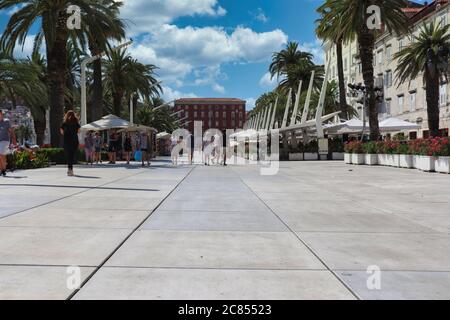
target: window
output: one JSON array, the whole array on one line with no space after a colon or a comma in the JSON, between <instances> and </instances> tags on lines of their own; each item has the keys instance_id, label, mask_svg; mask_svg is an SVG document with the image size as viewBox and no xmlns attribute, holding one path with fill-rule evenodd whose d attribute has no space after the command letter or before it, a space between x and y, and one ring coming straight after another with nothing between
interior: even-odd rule
<instances>
[{"instance_id":1,"label":"window","mask_svg":"<svg viewBox=\"0 0 450 320\"><path fill-rule=\"evenodd\" d=\"M391 61L392 57L392 46L390 45L386 47L386 59L387 61Z\"/></svg>"},{"instance_id":2,"label":"window","mask_svg":"<svg viewBox=\"0 0 450 320\"><path fill-rule=\"evenodd\" d=\"M223 112L223 119L226 119L227 117L227 113L225 112Z\"/></svg>"},{"instance_id":3,"label":"window","mask_svg":"<svg viewBox=\"0 0 450 320\"><path fill-rule=\"evenodd\" d=\"M386 113L387 115L391 115L391 103L392 103L391 99L387 99L386 102Z\"/></svg>"},{"instance_id":4,"label":"window","mask_svg":"<svg viewBox=\"0 0 450 320\"><path fill-rule=\"evenodd\" d=\"M194 117L197 118L198 117L198 113L196 110L194 113Z\"/></svg>"},{"instance_id":5,"label":"window","mask_svg":"<svg viewBox=\"0 0 450 320\"><path fill-rule=\"evenodd\" d=\"M383 50L379 50L381 51L378 51L377 56L377 64L381 65L382 63L383 65Z\"/></svg>"},{"instance_id":6,"label":"window","mask_svg":"<svg viewBox=\"0 0 450 320\"><path fill-rule=\"evenodd\" d=\"M386 88L390 88L392 85L393 77L392 72L393 71L389 70L388 71L387 70L385 74L385 78L384 80Z\"/></svg>"},{"instance_id":7,"label":"window","mask_svg":"<svg viewBox=\"0 0 450 320\"><path fill-rule=\"evenodd\" d=\"M404 97L403 95L398 97L398 108L399 114L402 114L404 111Z\"/></svg>"},{"instance_id":8,"label":"window","mask_svg":"<svg viewBox=\"0 0 450 320\"><path fill-rule=\"evenodd\" d=\"M401 39L399 41L399 51L403 50L404 46L404 41L405 40Z\"/></svg>"},{"instance_id":9,"label":"window","mask_svg":"<svg viewBox=\"0 0 450 320\"><path fill-rule=\"evenodd\" d=\"M440 97L439 99L441 108L442 107L447 105L447 84L442 84L440 87Z\"/></svg>"},{"instance_id":10,"label":"window","mask_svg":"<svg viewBox=\"0 0 450 320\"><path fill-rule=\"evenodd\" d=\"M412 92L411 94L410 92L410 97L409 101L410 107L410 112L414 112L416 108L416 92Z\"/></svg>"},{"instance_id":11,"label":"window","mask_svg":"<svg viewBox=\"0 0 450 320\"><path fill-rule=\"evenodd\" d=\"M447 16L448 15L444 14L440 16L439 19L439 23L441 26L442 27L446 26L447 24Z\"/></svg>"}]
</instances>

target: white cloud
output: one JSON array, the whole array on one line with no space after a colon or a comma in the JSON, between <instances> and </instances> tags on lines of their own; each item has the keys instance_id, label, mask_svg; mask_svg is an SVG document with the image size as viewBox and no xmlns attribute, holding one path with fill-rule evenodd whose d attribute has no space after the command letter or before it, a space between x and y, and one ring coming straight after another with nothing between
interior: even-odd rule
<instances>
[{"instance_id":1,"label":"white cloud","mask_svg":"<svg viewBox=\"0 0 450 320\"><path fill-rule=\"evenodd\" d=\"M224 88L216 82L228 78L220 69L221 65L225 63L250 63L268 60L273 52L283 47L287 41L287 35L280 30L275 30L271 32L259 33L247 28L238 27L230 33L219 27L211 27L197 28L189 26L184 28L166 24L143 37L141 41L131 48L132 55L146 63L156 64L159 68L158 72L165 82L183 81L189 74L194 77L194 85L204 86L209 85L217 92L224 92Z\"/></svg>"},{"instance_id":2,"label":"white cloud","mask_svg":"<svg viewBox=\"0 0 450 320\"><path fill-rule=\"evenodd\" d=\"M193 93L187 93L181 92L172 88L168 86L163 86L163 92L162 98L166 101L173 101L182 98L196 98L197 96Z\"/></svg>"},{"instance_id":3,"label":"white cloud","mask_svg":"<svg viewBox=\"0 0 450 320\"><path fill-rule=\"evenodd\" d=\"M225 89L224 87L216 83L212 85L212 89L216 92L222 94L224 94L226 90Z\"/></svg>"},{"instance_id":4,"label":"white cloud","mask_svg":"<svg viewBox=\"0 0 450 320\"><path fill-rule=\"evenodd\" d=\"M256 10L257 11L251 14L254 16L254 19L263 23L267 23L269 19L268 18L262 8L259 8Z\"/></svg>"},{"instance_id":5,"label":"white cloud","mask_svg":"<svg viewBox=\"0 0 450 320\"><path fill-rule=\"evenodd\" d=\"M324 43L321 40L317 39L313 42L308 42L300 44L299 49L302 51L306 51L312 53L314 56L314 62L317 64L324 64L325 60L325 56L322 44Z\"/></svg>"},{"instance_id":6,"label":"white cloud","mask_svg":"<svg viewBox=\"0 0 450 320\"><path fill-rule=\"evenodd\" d=\"M249 98L245 99L247 103L246 106L247 110L251 110L255 108L256 103L256 99L254 98Z\"/></svg>"},{"instance_id":7,"label":"white cloud","mask_svg":"<svg viewBox=\"0 0 450 320\"><path fill-rule=\"evenodd\" d=\"M122 17L130 22L128 25L131 32L135 34L148 32L156 28L161 25L172 22L178 18L184 16L193 16L197 15L210 16L223 16L227 13L225 9L218 5L218 0L121 0L124 4L122 11Z\"/></svg>"},{"instance_id":8,"label":"white cloud","mask_svg":"<svg viewBox=\"0 0 450 320\"><path fill-rule=\"evenodd\" d=\"M277 84L277 79L276 77L272 78L270 72L266 72L262 78L261 78L259 83L261 87L273 89Z\"/></svg>"}]
</instances>

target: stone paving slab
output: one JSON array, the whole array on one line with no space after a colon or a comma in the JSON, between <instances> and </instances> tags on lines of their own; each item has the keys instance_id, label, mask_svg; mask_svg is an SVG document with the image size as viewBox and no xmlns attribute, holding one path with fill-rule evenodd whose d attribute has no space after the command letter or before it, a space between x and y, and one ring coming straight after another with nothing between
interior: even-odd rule
<instances>
[{"instance_id":1,"label":"stone paving slab","mask_svg":"<svg viewBox=\"0 0 450 320\"><path fill-rule=\"evenodd\" d=\"M78 228L111 229L133 229L149 215L149 211L115 210L102 210L76 209L40 207L17 214L7 219L0 220L0 227L22 227L45 228Z\"/></svg>"},{"instance_id":2,"label":"stone paving slab","mask_svg":"<svg viewBox=\"0 0 450 320\"><path fill-rule=\"evenodd\" d=\"M290 233L256 232L208 232L162 231L140 230L133 235L121 249L107 262L106 266L141 267L195 268L254 269L326 269L323 265L301 244L295 236Z\"/></svg>"},{"instance_id":3,"label":"stone paving slab","mask_svg":"<svg viewBox=\"0 0 450 320\"><path fill-rule=\"evenodd\" d=\"M250 300L351 300L356 298L328 271L305 271L235 270L176 269L119 268L103 268L95 276L94 280L89 282L74 298L80 300L103 299L134 299L141 300L145 299L162 300L233 300L237 299Z\"/></svg>"},{"instance_id":4,"label":"stone paving slab","mask_svg":"<svg viewBox=\"0 0 450 320\"><path fill-rule=\"evenodd\" d=\"M65 300L75 291L68 289L67 284L68 271L67 267L45 266L0 266L0 300ZM88 275L94 271L94 268L80 268L81 274L80 280L84 282Z\"/></svg>"},{"instance_id":5,"label":"stone paving slab","mask_svg":"<svg viewBox=\"0 0 450 320\"><path fill-rule=\"evenodd\" d=\"M17 227L4 227L0 229L0 265L20 264L27 265L53 265L96 266L100 265L103 261L125 238L133 230L121 229L98 229L76 228L39 228Z\"/></svg>"},{"instance_id":6,"label":"stone paving slab","mask_svg":"<svg viewBox=\"0 0 450 320\"><path fill-rule=\"evenodd\" d=\"M450 272L434 272L384 271L381 274L381 286L380 290L369 290L366 285L367 279L367 273L360 271L340 271L339 274L350 287L355 290L362 299L369 300L450 300Z\"/></svg>"},{"instance_id":7,"label":"stone paving slab","mask_svg":"<svg viewBox=\"0 0 450 320\"><path fill-rule=\"evenodd\" d=\"M198 212L160 211L156 214L152 215L142 227L142 229L155 230L173 230L196 231L242 231L281 232L287 232L288 230L285 225L280 222L275 216L269 213L253 212Z\"/></svg>"},{"instance_id":8,"label":"stone paving slab","mask_svg":"<svg viewBox=\"0 0 450 320\"><path fill-rule=\"evenodd\" d=\"M402 271L450 271L450 235L440 234L394 233L374 234L376 233L301 233L300 235L327 264L334 270L365 270L370 266L374 265L378 266L383 270Z\"/></svg>"}]
</instances>

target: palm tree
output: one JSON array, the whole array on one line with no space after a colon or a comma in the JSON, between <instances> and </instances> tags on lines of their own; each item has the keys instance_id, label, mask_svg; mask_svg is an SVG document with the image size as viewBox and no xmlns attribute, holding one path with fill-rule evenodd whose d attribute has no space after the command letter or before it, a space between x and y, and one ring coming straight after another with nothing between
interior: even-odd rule
<instances>
[{"instance_id":1,"label":"palm tree","mask_svg":"<svg viewBox=\"0 0 450 320\"><path fill-rule=\"evenodd\" d=\"M328 14L333 10L332 1L327 0L324 4L317 9L317 11L322 17L316 21L317 26L316 31L317 36L324 41L328 41L334 44L336 48L337 62L339 93L339 99L341 110L345 110L348 109L346 94L346 90L344 74L343 57L343 36L339 31L340 19L341 17L337 15L332 15ZM325 16L331 17L331 19L324 19Z\"/></svg>"},{"instance_id":2,"label":"palm tree","mask_svg":"<svg viewBox=\"0 0 450 320\"><path fill-rule=\"evenodd\" d=\"M110 49L109 42L110 40L121 41L125 36L125 26L123 22L119 17L120 12L120 8L123 4L122 2L107 0L99 0L107 11L107 15L96 10L93 16L86 17L85 21L89 21L86 30L82 30L86 36L89 49L92 56L97 56ZM96 59L93 63L92 97L90 103L90 117L91 121L95 121L99 119L103 116L103 92L102 59Z\"/></svg>"},{"instance_id":3,"label":"palm tree","mask_svg":"<svg viewBox=\"0 0 450 320\"><path fill-rule=\"evenodd\" d=\"M450 42L449 25L444 26L431 22L423 25L418 36L413 36L413 40L410 45L406 47L394 56L398 61L398 65L396 71L399 85L409 80L414 79L423 73L423 80L426 87L426 93L428 120L429 129L431 137L436 137L440 135L439 126L440 118L439 98L440 80L447 77L448 71L448 66Z\"/></svg>"},{"instance_id":4,"label":"palm tree","mask_svg":"<svg viewBox=\"0 0 450 320\"><path fill-rule=\"evenodd\" d=\"M102 20L108 21L110 14L109 10L104 5L104 1L90 0L2 0L0 3L0 10L15 8L19 8L10 18L1 38L0 42L1 48L10 54L12 53L16 44L23 45L31 28L33 28L36 22L40 22L40 30L35 39L40 39L45 38L48 75L48 82L50 94L50 113L51 139L52 145L57 146L61 145L62 141L59 133L59 129L65 106L65 102L67 59L67 42L70 37L78 37L80 32L68 30L67 23L69 16L67 9L69 5L77 5L86 17L102 16ZM89 19L85 19L82 25L87 26L91 24Z\"/></svg>"},{"instance_id":5,"label":"palm tree","mask_svg":"<svg viewBox=\"0 0 450 320\"><path fill-rule=\"evenodd\" d=\"M301 80L306 84L310 81L312 70L316 71L316 75L314 84L316 88L320 88L323 77L323 67L315 65L313 61L314 56L308 52L299 51L299 44L295 42L289 42L286 48L273 54L272 61L269 70L272 78L276 77L281 79L279 89L286 94L292 87L293 91L293 99L295 99L295 94ZM305 85L303 89L307 89Z\"/></svg>"},{"instance_id":6,"label":"palm tree","mask_svg":"<svg viewBox=\"0 0 450 320\"><path fill-rule=\"evenodd\" d=\"M371 18L370 7L375 5L380 9L381 23L388 32L404 33L409 31L409 21L402 9L408 6L408 1L404 0L328 0L328 6L331 10L323 12L322 19L326 21L333 21L337 15L340 19L337 27L340 32L341 37L344 42L350 40L356 36L359 47L359 59L360 57L364 83L369 90L368 99L368 103L370 126L370 135L372 140L378 140L380 132L379 127L377 102L375 92L373 56L376 34L379 30L370 28L368 23Z\"/></svg>"},{"instance_id":7,"label":"palm tree","mask_svg":"<svg viewBox=\"0 0 450 320\"><path fill-rule=\"evenodd\" d=\"M123 108L123 97L129 97L127 98L142 96L145 100L149 100L151 96L156 95L162 90L155 77L156 66L152 65L145 65L135 60L124 50L110 52L109 59L103 62L104 68L104 86L111 94L113 102L113 110L115 115L120 116Z\"/></svg>"}]
</instances>

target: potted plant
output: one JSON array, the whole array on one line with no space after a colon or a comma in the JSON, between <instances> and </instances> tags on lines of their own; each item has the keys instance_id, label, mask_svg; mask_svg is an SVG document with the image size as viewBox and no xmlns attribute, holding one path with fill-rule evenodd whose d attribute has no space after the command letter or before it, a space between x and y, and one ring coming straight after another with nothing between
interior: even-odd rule
<instances>
[{"instance_id":1,"label":"potted plant","mask_svg":"<svg viewBox=\"0 0 450 320\"><path fill-rule=\"evenodd\" d=\"M363 145L363 149L365 154L365 164L372 166L378 164L377 144L376 142L375 142L369 142Z\"/></svg>"},{"instance_id":2,"label":"potted plant","mask_svg":"<svg viewBox=\"0 0 450 320\"><path fill-rule=\"evenodd\" d=\"M415 167L420 170L427 172L431 172L435 171L435 157L433 156L433 152L431 148L431 139L419 139L412 142L411 146L416 157L415 161L416 163Z\"/></svg>"},{"instance_id":3,"label":"potted plant","mask_svg":"<svg viewBox=\"0 0 450 320\"><path fill-rule=\"evenodd\" d=\"M397 152L399 155L399 165L401 168L405 168L410 169L414 168L414 157L411 153L411 150L409 144L405 143L401 143L398 147Z\"/></svg>"},{"instance_id":4,"label":"potted plant","mask_svg":"<svg viewBox=\"0 0 450 320\"><path fill-rule=\"evenodd\" d=\"M388 156L385 151L385 142L379 141L380 142L376 142L376 149L378 161L378 165L385 166L389 165L388 164L388 160L387 158Z\"/></svg>"},{"instance_id":5,"label":"potted plant","mask_svg":"<svg viewBox=\"0 0 450 320\"><path fill-rule=\"evenodd\" d=\"M330 140L330 151L332 156L332 160L344 160L345 156L344 155L344 144L341 139L337 138L335 138Z\"/></svg>"},{"instance_id":6,"label":"potted plant","mask_svg":"<svg viewBox=\"0 0 450 320\"><path fill-rule=\"evenodd\" d=\"M434 157L435 171L441 173L450 174L450 138L446 137L441 138L437 138L432 140L430 145L431 149L431 153L432 153Z\"/></svg>"},{"instance_id":7,"label":"potted plant","mask_svg":"<svg viewBox=\"0 0 450 320\"><path fill-rule=\"evenodd\" d=\"M399 145L400 144L396 141L385 141L384 146L384 152L387 156L386 161L387 159L387 166L395 167L399 167L400 166L399 161L399 155L397 152Z\"/></svg>"},{"instance_id":8,"label":"potted plant","mask_svg":"<svg viewBox=\"0 0 450 320\"><path fill-rule=\"evenodd\" d=\"M347 153L351 153L351 163L355 165L361 165L365 164L365 154L363 148L363 143L359 141L352 141L348 143L347 143L346 147Z\"/></svg>"},{"instance_id":9,"label":"potted plant","mask_svg":"<svg viewBox=\"0 0 450 320\"><path fill-rule=\"evenodd\" d=\"M353 151L352 146L348 141L344 146L344 160L346 164L352 164L352 155Z\"/></svg>"},{"instance_id":10,"label":"potted plant","mask_svg":"<svg viewBox=\"0 0 450 320\"><path fill-rule=\"evenodd\" d=\"M303 143L302 145L300 142L296 148L290 147L289 157L289 161L303 161L304 159L303 153L304 149Z\"/></svg>"},{"instance_id":11,"label":"potted plant","mask_svg":"<svg viewBox=\"0 0 450 320\"><path fill-rule=\"evenodd\" d=\"M318 142L316 141L311 141L310 143L304 146L304 160L307 161L314 161L319 160L319 155L318 151L319 149Z\"/></svg>"}]
</instances>

